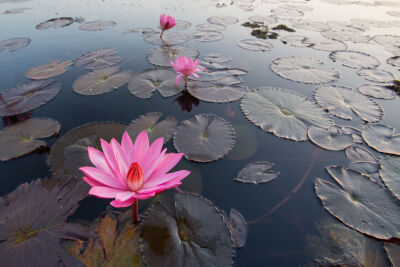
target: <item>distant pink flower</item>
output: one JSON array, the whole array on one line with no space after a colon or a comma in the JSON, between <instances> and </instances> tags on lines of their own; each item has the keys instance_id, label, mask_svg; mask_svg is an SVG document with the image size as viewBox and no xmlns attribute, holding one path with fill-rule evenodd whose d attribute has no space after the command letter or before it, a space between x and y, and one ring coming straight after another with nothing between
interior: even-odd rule
<instances>
[{"instance_id":1,"label":"distant pink flower","mask_svg":"<svg viewBox=\"0 0 400 267\"><path fill-rule=\"evenodd\" d=\"M168 30L175 26L176 24L175 18L174 18L171 16L164 14L163 13L160 17L160 26L162 31L160 35L160 38L162 38L162 36L165 30Z\"/></svg>"},{"instance_id":2,"label":"distant pink flower","mask_svg":"<svg viewBox=\"0 0 400 267\"><path fill-rule=\"evenodd\" d=\"M149 147L149 140L146 131L142 131L138 136L134 144L126 131L123 135L121 145L113 138L109 144L101 138L102 152L92 147L88 147L88 152L90 160L95 167L81 167L80 170L85 173L87 177L82 178L92 187L88 194L98 197L115 199L110 204L115 207L127 207L133 204L137 211L137 199L147 199L167 189L169 189L181 184L181 180L191 173L186 170L182 170L170 173L167 173L181 160L183 153L166 153L166 149L162 150L163 142L163 138L158 138Z\"/></svg>"},{"instance_id":3,"label":"distant pink flower","mask_svg":"<svg viewBox=\"0 0 400 267\"><path fill-rule=\"evenodd\" d=\"M184 77L185 79L185 85L187 88L187 80L189 75L193 75L197 78L201 78L195 73L205 70L205 68L197 68L198 64L199 64L199 60L197 58L194 62L192 58L187 58L183 56L180 57L175 59L175 62L171 61L171 65L172 65L174 69L178 74L176 78L176 84L179 84L182 78Z\"/></svg>"}]
</instances>

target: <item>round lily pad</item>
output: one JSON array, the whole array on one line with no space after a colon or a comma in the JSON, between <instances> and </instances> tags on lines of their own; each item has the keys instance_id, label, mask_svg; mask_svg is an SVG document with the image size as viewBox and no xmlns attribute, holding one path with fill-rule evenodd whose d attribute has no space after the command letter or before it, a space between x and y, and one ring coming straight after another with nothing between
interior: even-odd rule
<instances>
[{"instance_id":1,"label":"round lily pad","mask_svg":"<svg viewBox=\"0 0 400 267\"><path fill-rule=\"evenodd\" d=\"M107 28L116 26L117 24L117 23L113 21L95 20L97 21L93 21L87 22L83 24L79 27L80 30L85 31L101 31L107 29Z\"/></svg>"},{"instance_id":2,"label":"round lily pad","mask_svg":"<svg viewBox=\"0 0 400 267\"><path fill-rule=\"evenodd\" d=\"M373 125L365 127L362 131L362 136L367 144L371 147L380 152L400 156L400 135L395 134L395 130L391 127L383 125L377 124L379 125Z\"/></svg>"},{"instance_id":3,"label":"round lily pad","mask_svg":"<svg viewBox=\"0 0 400 267\"><path fill-rule=\"evenodd\" d=\"M140 226L140 249L144 263L148 266L162 266L171 262L175 266L233 266L233 243L231 237L230 231L223 215L210 201L198 195L186 193L181 194L176 194L174 202L169 209L164 204L157 203L148 209Z\"/></svg>"},{"instance_id":4,"label":"round lily pad","mask_svg":"<svg viewBox=\"0 0 400 267\"><path fill-rule=\"evenodd\" d=\"M187 159L199 162L208 162L217 160L229 153L235 142L235 135L233 127L228 122L221 118L211 114L200 114L191 119L183 121L176 130L174 137L174 145L177 151L184 154Z\"/></svg>"},{"instance_id":5,"label":"round lily pad","mask_svg":"<svg viewBox=\"0 0 400 267\"><path fill-rule=\"evenodd\" d=\"M307 36L299 35L286 35L281 38L281 40L284 44L288 44L292 46L299 47L305 47L310 45L308 44L303 43L303 41L306 37Z\"/></svg>"},{"instance_id":6,"label":"round lily pad","mask_svg":"<svg viewBox=\"0 0 400 267\"><path fill-rule=\"evenodd\" d=\"M113 48L101 48L103 49L94 50L85 54L78 58L75 62L75 66L80 67L86 65L86 69L92 70L110 67L117 64L122 62L124 58L117 56L118 52Z\"/></svg>"},{"instance_id":7,"label":"round lily pad","mask_svg":"<svg viewBox=\"0 0 400 267\"><path fill-rule=\"evenodd\" d=\"M248 73L248 71L242 69L234 68L226 68L222 70L211 70L207 69L199 73L198 74L200 78L196 78L191 76L188 78L191 80L196 80L204 82L211 81L215 81L229 77L244 75Z\"/></svg>"},{"instance_id":8,"label":"round lily pad","mask_svg":"<svg viewBox=\"0 0 400 267\"><path fill-rule=\"evenodd\" d=\"M230 56L222 54L215 53L211 53L203 56L203 59L206 61L213 63L225 63L230 61L233 59Z\"/></svg>"},{"instance_id":9,"label":"round lily pad","mask_svg":"<svg viewBox=\"0 0 400 267\"><path fill-rule=\"evenodd\" d=\"M164 139L164 143L168 142L174 133L176 128L177 122L174 116L168 116L163 120L159 121L163 114L160 112L151 112L140 116L136 119L131 122L126 129L132 139L136 139L136 138L144 129L147 133L149 138L150 143L161 137L165 138Z\"/></svg>"},{"instance_id":10,"label":"round lily pad","mask_svg":"<svg viewBox=\"0 0 400 267\"><path fill-rule=\"evenodd\" d=\"M358 75L363 77L367 80L374 82L383 83L388 83L393 82L394 78L395 79L392 73L386 71L375 69L359 69L357 73Z\"/></svg>"},{"instance_id":11,"label":"round lily pad","mask_svg":"<svg viewBox=\"0 0 400 267\"><path fill-rule=\"evenodd\" d=\"M162 96L166 97L171 96L170 92L171 84L176 83L176 73L169 69L148 69L134 75L128 84L128 88L131 93L136 96L140 98L151 98L155 90L158 90ZM180 92L176 92L172 95L175 95Z\"/></svg>"},{"instance_id":12,"label":"round lily pad","mask_svg":"<svg viewBox=\"0 0 400 267\"><path fill-rule=\"evenodd\" d=\"M24 113L39 107L43 105L55 97L59 94L61 88L60 84L49 86L54 80L39 80L37 81L31 81L21 84L15 86L4 91L0 93L0 116L9 116Z\"/></svg>"},{"instance_id":13,"label":"round lily pad","mask_svg":"<svg viewBox=\"0 0 400 267\"><path fill-rule=\"evenodd\" d=\"M329 83L335 81L340 78L340 73L336 69L323 67L323 62L313 57L297 56L290 56L273 60L270 67L275 73L284 78L294 81L304 83L314 84L318 84Z\"/></svg>"},{"instance_id":14,"label":"round lily pad","mask_svg":"<svg viewBox=\"0 0 400 267\"><path fill-rule=\"evenodd\" d=\"M157 66L170 67L171 65L171 61L172 61L177 58L182 56L189 57L193 59L195 59L198 57L199 53L198 51L184 46L180 46L176 47L156 47L149 49L146 55L147 60L152 64Z\"/></svg>"},{"instance_id":15,"label":"round lily pad","mask_svg":"<svg viewBox=\"0 0 400 267\"><path fill-rule=\"evenodd\" d=\"M336 29L333 25L331 30L321 32L321 35L327 38L328 38L344 42L363 43L367 43L370 41L371 37L362 35L361 33L354 28L349 29L349 28L340 29Z\"/></svg>"},{"instance_id":16,"label":"round lily pad","mask_svg":"<svg viewBox=\"0 0 400 267\"><path fill-rule=\"evenodd\" d=\"M93 71L87 74L81 76L74 82L73 87L74 91L79 94L84 95L91 96L98 95L110 92L121 87L126 84L130 80L132 75L130 71L125 71L117 73L119 70L119 66L109 67L110 68L98 69Z\"/></svg>"},{"instance_id":17,"label":"round lily pad","mask_svg":"<svg viewBox=\"0 0 400 267\"><path fill-rule=\"evenodd\" d=\"M387 64L394 65L392 66L400 67L400 56L397 56L393 57L387 59Z\"/></svg>"},{"instance_id":18,"label":"round lily pad","mask_svg":"<svg viewBox=\"0 0 400 267\"><path fill-rule=\"evenodd\" d=\"M68 69L67 67L73 64L71 61L67 61L61 62L57 60L56 60L47 65L42 65L32 68L26 72L25 76L30 79L39 80L52 78L60 75L66 72Z\"/></svg>"},{"instance_id":19,"label":"round lily pad","mask_svg":"<svg viewBox=\"0 0 400 267\"><path fill-rule=\"evenodd\" d=\"M143 41L150 43L160 45L172 46L173 45L182 44L188 41L189 40L189 36L183 33L179 32L169 31L165 31L161 40L160 35L160 33L158 32L152 35L146 36Z\"/></svg>"},{"instance_id":20,"label":"round lily pad","mask_svg":"<svg viewBox=\"0 0 400 267\"><path fill-rule=\"evenodd\" d=\"M37 139L46 138L58 134L61 127L59 123L51 119L43 118L32 118L5 128L0 131L0 161L6 161L15 158L20 157L35 151L40 148L46 146L46 142Z\"/></svg>"},{"instance_id":21,"label":"round lily pad","mask_svg":"<svg viewBox=\"0 0 400 267\"><path fill-rule=\"evenodd\" d=\"M329 57L335 62L338 62L348 67L358 69L364 68L366 69L371 68L375 68L380 65L380 63L378 59L372 56L365 53L353 51L335 51L331 53L330 53Z\"/></svg>"},{"instance_id":22,"label":"round lily pad","mask_svg":"<svg viewBox=\"0 0 400 267\"><path fill-rule=\"evenodd\" d=\"M379 163L377 159L367 150L364 148L357 145L354 145L346 149L346 155L350 162L349 167L363 174L368 174L366 175L377 173L379 168Z\"/></svg>"},{"instance_id":23,"label":"round lily pad","mask_svg":"<svg viewBox=\"0 0 400 267\"><path fill-rule=\"evenodd\" d=\"M0 52L7 49L9 52L13 52L24 48L30 44L31 40L30 38L11 38L13 39L9 39L1 41L0 42Z\"/></svg>"},{"instance_id":24,"label":"round lily pad","mask_svg":"<svg viewBox=\"0 0 400 267\"><path fill-rule=\"evenodd\" d=\"M326 51L345 50L347 49L347 45L343 42L326 38L324 37L307 37L302 40L303 43L312 48L319 50Z\"/></svg>"},{"instance_id":25,"label":"round lily pad","mask_svg":"<svg viewBox=\"0 0 400 267\"><path fill-rule=\"evenodd\" d=\"M81 126L68 132L54 144L48 157L48 164L52 173L55 173L59 171L64 174L73 175L77 177L82 177L82 173L79 169L79 167L86 166L91 166L92 164L88 156L87 147L90 146L101 150L100 141L100 137L109 142L112 138L120 139L127 125L111 122L102 122L100 123L92 123Z\"/></svg>"},{"instance_id":26,"label":"round lily pad","mask_svg":"<svg viewBox=\"0 0 400 267\"><path fill-rule=\"evenodd\" d=\"M375 101L364 95L350 88L339 86L323 85L318 87L314 93L314 97L319 104L326 109L332 114L336 116L344 119L351 120L355 114L365 121L370 122L376 122L380 120L383 116L383 111L381 107Z\"/></svg>"},{"instance_id":27,"label":"round lily pad","mask_svg":"<svg viewBox=\"0 0 400 267\"><path fill-rule=\"evenodd\" d=\"M246 117L252 122L265 131L270 132L279 137L285 138L297 141L302 141L307 140L307 131L310 126L315 126L327 129L333 125L329 114L314 102L301 95L286 89L267 87L263 87L250 91L241 101L241 108Z\"/></svg>"},{"instance_id":28,"label":"round lily pad","mask_svg":"<svg viewBox=\"0 0 400 267\"><path fill-rule=\"evenodd\" d=\"M206 20L210 23L214 24L231 25L237 23L239 20L237 18L230 16L212 16L214 17L210 17Z\"/></svg>"},{"instance_id":29,"label":"round lily pad","mask_svg":"<svg viewBox=\"0 0 400 267\"><path fill-rule=\"evenodd\" d=\"M36 28L36 29L41 30L43 30L51 28L59 28L66 27L70 25L74 22L74 19L70 17L59 17L61 18L56 18L50 19L37 25Z\"/></svg>"},{"instance_id":30,"label":"round lily pad","mask_svg":"<svg viewBox=\"0 0 400 267\"><path fill-rule=\"evenodd\" d=\"M365 95L376 98L381 99L386 99L386 100L395 98L396 96L396 92L387 88L384 86L372 84L363 84L358 87L359 92Z\"/></svg>"},{"instance_id":31,"label":"round lily pad","mask_svg":"<svg viewBox=\"0 0 400 267\"><path fill-rule=\"evenodd\" d=\"M400 206L395 198L383 187L368 178L353 170L336 166L327 168L328 173L334 178L337 184L332 183L318 178L315 181L315 188L317 195L321 200L323 205L326 210L345 224L354 229L360 232L379 239L400 238Z\"/></svg>"},{"instance_id":32,"label":"round lily pad","mask_svg":"<svg viewBox=\"0 0 400 267\"><path fill-rule=\"evenodd\" d=\"M258 51L270 51L273 47L274 46L270 43L264 40L254 39L244 39L246 40L242 40L237 43L239 46L247 50Z\"/></svg>"},{"instance_id":33,"label":"round lily pad","mask_svg":"<svg viewBox=\"0 0 400 267\"><path fill-rule=\"evenodd\" d=\"M400 158L398 157L386 156L380 159L380 165L379 174L382 180L390 191L392 192L394 196L400 200L400 175L399 177L400 169Z\"/></svg>"},{"instance_id":34,"label":"round lily pad","mask_svg":"<svg viewBox=\"0 0 400 267\"><path fill-rule=\"evenodd\" d=\"M217 32L221 31L226 30L226 26L222 24L218 24L207 23L203 24L200 24L196 26L196 29L199 31L208 31Z\"/></svg>"},{"instance_id":35,"label":"round lily pad","mask_svg":"<svg viewBox=\"0 0 400 267\"><path fill-rule=\"evenodd\" d=\"M220 40L224 38L224 34L220 32L212 31L199 31L191 34L190 38L200 42L212 42Z\"/></svg>"},{"instance_id":36,"label":"round lily pad","mask_svg":"<svg viewBox=\"0 0 400 267\"><path fill-rule=\"evenodd\" d=\"M270 169L275 165L273 163L267 162L255 162L247 165L240 171L234 180L241 182L254 184L265 183L271 181L275 179L279 176L280 172L276 171Z\"/></svg>"},{"instance_id":37,"label":"round lily pad","mask_svg":"<svg viewBox=\"0 0 400 267\"><path fill-rule=\"evenodd\" d=\"M230 209L229 218L230 216L230 222L229 226L231 230L232 234L232 238L234 243L235 248L240 248L244 246L247 239L248 232L247 223L245 219L242 214L240 214L237 210L233 209Z\"/></svg>"},{"instance_id":38,"label":"round lily pad","mask_svg":"<svg viewBox=\"0 0 400 267\"><path fill-rule=\"evenodd\" d=\"M342 132L340 128L334 126L328 129L325 129L317 127L310 127L308 130L308 136L311 141L315 144L325 149L330 150L336 151L343 150L352 145L354 141L352 135Z\"/></svg>"}]
</instances>

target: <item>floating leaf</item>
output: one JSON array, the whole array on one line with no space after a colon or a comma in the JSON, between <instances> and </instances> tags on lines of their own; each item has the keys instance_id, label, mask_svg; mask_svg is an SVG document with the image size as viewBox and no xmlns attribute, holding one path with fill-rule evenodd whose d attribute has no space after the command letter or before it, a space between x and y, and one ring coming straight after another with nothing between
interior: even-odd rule
<instances>
[{"instance_id":1,"label":"floating leaf","mask_svg":"<svg viewBox=\"0 0 400 267\"><path fill-rule=\"evenodd\" d=\"M353 138L355 143L364 143L364 141L362 137L361 136L361 131L356 128L349 126L340 126L340 131L344 133L352 135Z\"/></svg>"},{"instance_id":2,"label":"floating leaf","mask_svg":"<svg viewBox=\"0 0 400 267\"><path fill-rule=\"evenodd\" d=\"M83 24L79 27L80 30L85 31L101 31L107 29L107 28L116 26L117 24L116 22L112 21L97 20L95 21L87 22Z\"/></svg>"},{"instance_id":3,"label":"floating leaf","mask_svg":"<svg viewBox=\"0 0 400 267\"><path fill-rule=\"evenodd\" d=\"M209 70L207 69L199 73L198 74L200 78L196 78L193 76L189 76L190 81L191 80L195 80L204 82L211 81L215 81L230 77L244 75L248 73L248 71L242 69L232 68L226 68L222 70Z\"/></svg>"},{"instance_id":4,"label":"floating leaf","mask_svg":"<svg viewBox=\"0 0 400 267\"><path fill-rule=\"evenodd\" d=\"M384 86L372 84L363 84L359 86L358 89L362 94L376 98L381 99L385 99L387 100L392 99L396 97L396 92L387 88Z\"/></svg>"},{"instance_id":5,"label":"floating leaf","mask_svg":"<svg viewBox=\"0 0 400 267\"><path fill-rule=\"evenodd\" d=\"M115 73L119 71L119 66L109 67L110 68L98 69L93 71L87 74L81 76L74 82L73 87L74 91L79 94L84 95L91 96L98 95L110 92L121 87L126 84L130 80L132 76L130 71L126 71Z\"/></svg>"},{"instance_id":6,"label":"floating leaf","mask_svg":"<svg viewBox=\"0 0 400 267\"><path fill-rule=\"evenodd\" d=\"M318 178L315 181L315 189L318 196L321 200L326 210L345 224L360 232L374 237L378 239L400 238L400 207L397 200L383 187L368 178L353 170L335 166L327 168L328 173L332 176L339 185L328 182Z\"/></svg>"},{"instance_id":7,"label":"floating leaf","mask_svg":"<svg viewBox=\"0 0 400 267\"><path fill-rule=\"evenodd\" d=\"M200 162L208 162L217 160L229 153L233 146L235 141L235 135L233 127L228 122L223 119L211 114L200 114L191 119L183 121L178 127L174 136L174 145L177 151L184 154L187 159Z\"/></svg>"},{"instance_id":8,"label":"floating leaf","mask_svg":"<svg viewBox=\"0 0 400 267\"><path fill-rule=\"evenodd\" d=\"M247 223L244 217L236 210L231 208L229 213L230 221L229 227L230 227L232 233L232 237L234 244L236 248L240 248L244 246L247 239L248 231L247 227Z\"/></svg>"},{"instance_id":9,"label":"floating leaf","mask_svg":"<svg viewBox=\"0 0 400 267\"><path fill-rule=\"evenodd\" d=\"M302 56L290 56L273 60L270 66L273 71L280 76L287 79L298 82L305 83L316 84L329 83L335 81L340 78L340 73L336 69L332 68L328 68L322 67L323 63L319 60L315 58Z\"/></svg>"},{"instance_id":10,"label":"floating leaf","mask_svg":"<svg viewBox=\"0 0 400 267\"><path fill-rule=\"evenodd\" d=\"M258 15L254 15L250 17L249 16L249 20L253 22L267 25L277 23L278 21L276 17L271 15L270 16Z\"/></svg>"},{"instance_id":11,"label":"floating leaf","mask_svg":"<svg viewBox=\"0 0 400 267\"><path fill-rule=\"evenodd\" d=\"M0 42L0 52L7 49L9 52L13 52L24 48L30 44L31 40L32 39L26 38L14 38L10 39L4 40Z\"/></svg>"},{"instance_id":12,"label":"floating leaf","mask_svg":"<svg viewBox=\"0 0 400 267\"><path fill-rule=\"evenodd\" d=\"M86 65L86 69L92 70L110 67L117 64L122 62L124 58L117 56L118 52L113 48L101 48L103 49L94 50L85 54L78 58L75 62L75 66L80 67Z\"/></svg>"},{"instance_id":13,"label":"floating leaf","mask_svg":"<svg viewBox=\"0 0 400 267\"><path fill-rule=\"evenodd\" d=\"M46 146L46 142L36 139L46 138L54 135L58 133L61 127L59 123L51 119L41 118L33 118L5 128L0 131L0 160L5 161L26 155L42 147Z\"/></svg>"},{"instance_id":14,"label":"floating leaf","mask_svg":"<svg viewBox=\"0 0 400 267\"><path fill-rule=\"evenodd\" d=\"M174 26L174 30L184 30L190 27L191 27L191 23L185 20L176 20L176 25Z\"/></svg>"},{"instance_id":15,"label":"floating leaf","mask_svg":"<svg viewBox=\"0 0 400 267\"><path fill-rule=\"evenodd\" d=\"M356 145L355 145L346 149L346 155L350 162L349 167L363 174L365 174L369 175L377 173L379 168L379 163L377 159L367 150L366 149Z\"/></svg>"},{"instance_id":16,"label":"floating leaf","mask_svg":"<svg viewBox=\"0 0 400 267\"><path fill-rule=\"evenodd\" d=\"M352 24L354 28L355 27L367 30L371 27L376 28L386 28L387 26L386 22L379 20L367 18L351 18L350 20L351 26Z\"/></svg>"},{"instance_id":17,"label":"floating leaf","mask_svg":"<svg viewBox=\"0 0 400 267\"><path fill-rule=\"evenodd\" d=\"M400 45L400 36L388 35L375 35L372 40L377 43L383 46L393 45L398 46Z\"/></svg>"},{"instance_id":18,"label":"floating leaf","mask_svg":"<svg viewBox=\"0 0 400 267\"><path fill-rule=\"evenodd\" d=\"M336 151L343 150L352 145L354 141L352 135L341 131L339 127L334 126L328 129L324 129L317 127L310 127L308 130L308 136L311 141L315 144L325 149L330 150Z\"/></svg>"},{"instance_id":19,"label":"floating leaf","mask_svg":"<svg viewBox=\"0 0 400 267\"><path fill-rule=\"evenodd\" d=\"M327 129L333 124L328 113L324 112L322 108L312 101L301 95L286 89L267 87L262 87L249 92L241 101L241 108L246 117L252 122L265 131L270 132L279 137L285 138L297 141L302 141L307 140L307 131L309 126L315 126Z\"/></svg>"},{"instance_id":20,"label":"floating leaf","mask_svg":"<svg viewBox=\"0 0 400 267\"><path fill-rule=\"evenodd\" d=\"M303 43L312 48L319 50L326 51L345 50L347 49L347 45L343 42L326 38L324 37L307 37L302 40Z\"/></svg>"},{"instance_id":21,"label":"floating leaf","mask_svg":"<svg viewBox=\"0 0 400 267\"><path fill-rule=\"evenodd\" d=\"M206 20L210 23L214 24L231 25L237 23L239 20L237 18L230 16L212 16L214 17L210 17Z\"/></svg>"},{"instance_id":22,"label":"floating leaf","mask_svg":"<svg viewBox=\"0 0 400 267\"><path fill-rule=\"evenodd\" d=\"M271 181L275 179L281 174L277 171L270 170L274 165L273 163L267 162L255 162L247 165L240 171L234 180L241 182L254 184L265 183Z\"/></svg>"},{"instance_id":23,"label":"floating leaf","mask_svg":"<svg viewBox=\"0 0 400 267\"><path fill-rule=\"evenodd\" d=\"M207 23L203 24L200 24L196 26L196 29L200 31L208 31L217 32L221 31L226 30L226 26L222 24L216 24Z\"/></svg>"},{"instance_id":24,"label":"floating leaf","mask_svg":"<svg viewBox=\"0 0 400 267\"><path fill-rule=\"evenodd\" d=\"M189 36L183 33L179 32L169 31L165 31L161 40L160 35L160 33L158 32L152 35L146 36L143 41L150 43L160 45L170 46L184 43L188 41L189 40Z\"/></svg>"},{"instance_id":25,"label":"floating leaf","mask_svg":"<svg viewBox=\"0 0 400 267\"><path fill-rule=\"evenodd\" d=\"M331 29L331 27L323 22L308 20L304 20L302 19L292 23L292 26L297 29L301 29L309 31L322 32L327 31Z\"/></svg>"},{"instance_id":26,"label":"floating leaf","mask_svg":"<svg viewBox=\"0 0 400 267\"><path fill-rule=\"evenodd\" d=\"M200 53L196 50L194 50L184 46L179 46L177 47L156 47L149 49L146 55L147 60L152 64L157 66L170 67L171 65L171 61L172 61L177 58L182 56L189 57L193 59L196 59Z\"/></svg>"},{"instance_id":27,"label":"floating leaf","mask_svg":"<svg viewBox=\"0 0 400 267\"><path fill-rule=\"evenodd\" d=\"M4 11L2 14L18 14L25 13L23 12L32 8L12 8L14 9L9 9Z\"/></svg>"},{"instance_id":28,"label":"floating leaf","mask_svg":"<svg viewBox=\"0 0 400 267\"><path fill-rule=\"evenodd\" d=\"M169 69L148 69L134 75L130 81L128 85L129 91L134 95L140 98L151 98L155 90L158 90L162 96L166 97L171 96L171 89L170 87L171 83L176 83L176 73ZM175 95L180 92L177 92L172 94Z\"/></svg>"},{"instance_id":29,"label":"floating leaf","mask_svg":"<svg viewBox=\"0 0 400 267\"><path fill-rule=\"evenodd\" d=\"M399 177L400 169L400 158L396 157L388 156L386 156L381 158L380 163L380 167L379 174L382 180L390 191L392 192L394 196L400 200L400 175Z\"/></svg>"},{"instance_id":30,"label":"floating leaf","mask_svg":"<svg viewBox=\"0 0 400 267\"><path fill-rule=\"evenodd\" d=\"M171 263L175 266L233 266L233 244L228 226L222 213L209 201L197 195L193 194L184 193L175 195L175 203L169 208L162 204L158 203L149 208L140 227L140 248L144 263L150 266L161 266Z\"/></svg>"},{"instance_id":31,"label":"floating leaf","mask_svg":"<svg viewBox=\"0 0 400 267\"><path fill-rule=\"evenodd\" d=\"M220 40L224 38L224 34L220 32L212 31L200 31L193 33L190 38L193 39L194 39L200 42L212 42Z\"/></svg>"},{"instance_id":32,"label":"floating leaf","mask_svg":"<svg viewBox=\"0 0 400 267\"><path fill-rule=\"evenodd\" d=\"M341 29L336 29L335 26L331 26L334 27L330 30L321 32L321 35L327 38L328 38L344 42L363 43L367 43L372 39L368 36L361 35L359 31L358 32L355 28L347 29L349 28Z\"/></svg>"},{"instance_id":33,"label":"floating leaf","mask_svg":"<svg viewBox=\"0 0 400 267\"><path fill-rule=\"evenodd\" d=\"M367 80L374 82L383 83L387 83L391 82L395 79L392 73L386 71L375 69L359 69L357 73L358 75L363 77Z\"/></svg>"},{"instance_id":34,"label":"floating leaf","mask_svg":"<svg viewBox=\"0 0 400 267\"><path fill-rule=\"evenodd\" d=\"M392 243L385 243L384 246L384 248L387 254L389 259L392 264L392 266L396 267L400 265L400 245L399 245Z\"/></svg>"},{"instance_id":35,"label":"floating leaf","mask_svg":"<svg viewBox=\"0 0 400 267\"><path fill-rule=\"evenodd\" d=\"M295 10L291 10L283 8L274 8L276 9L271 9L271 13L277 17L280 18L280 17L285 18L290 18L292 17L297 18L302 16L305 14L301 11Z\"/></svg>"},{"instance_id":36,"label":"floating leaf","mask_svg":"<svg viewBox=\"0 0 400 267\"><path fill-rule=\"evenodd\" d=\"M101 150L100 142L100 138L104 138L107 142L114 138L119 139L122 135L127 125L111 122L103 122L101 123L92 123L81 126L68 132L54 144L48 157L48 164L52 173L60 171L64 174L73 175L77 177L82 177L82 173L79 169L79 167L86 166L91 166L92 164L88 156L87 147L90 146Z\"/></svg>"},{"instance_id":37,"label":"floating leaf","mask_svg":"<svg viewBox=\"0 0 400 267\"><path fill-rule=\"evenodd\" d=\"M155 34L156 32L153 28L145 27L137 27L130 30L128 30L124 33L134 33L138 32L142 34L144 36L149 36Z\"/></svg>"},{"instance_id":38,"label":"floating leaf","mask_svg":"<svg viewBox=\"0 0 400 267\"><path fill-rule=\"evenodd\" d=\"M345 66L352 68L359 69L365 68L366 69L371 68L375 68L380 65L380 63L378 59L372 56L365 53L353 51L335 51L331 53L330 53L329 57L335 62L339 62Z\"/></svg>"},{"instance_id":39,"label":"floating leaf","mask_svg":"<svg viewBox=\"0 0 400 267\"><path fill-rule=\"evenodd\" d=\"M140 116L136 119L131 122L126 129L132 139L136 139L137 136L145 129L149 137L150 143L161 137L165 138L164 139L164 143L168 142L172 136L175 130L177 123L176 119L172 116L168 116L165 120L159 121L163 114L160 112L151 112Z\"/></svg>"},{"instance_id":40,"label":"floating leaf","mask_svg":"<svg viewBox=\"0 0 400 267\"><path fill-rule=\"evenodd\" d=\"M242 40L237 43L239 46L247 50L258 51L268 51L272 49L273 47L273 45L268 42L264 40L252 39L244 39L246 40Z\"/></svg>"},{"instance_id":41,"label":"floating leaf","mask_svg":"<svg viewBox=\"0 0 400 267\"><path fill-rule=\"evenodd\" d=\"M61 18L56 18L50 19L37 25L36 28L36 29L41 30L43 30L51 28L59 28L66 27L70 25L74 22L74 19L70 17L59 17Z\"/></svg>"},{"instance_id":42,"label":"floating leaf","mask_svg":"<svg viewBox=\"0 0 400 267\"><path fill-rule=\"evenodd\" d=\"M387 59L387 64L394 65L392 66L400 67L400 56L397 56L393 57Z\"/></svg>"},{"instance_id":43,"label":"floating leaf","mask_svg":"<svg viewBox=\"0 0 400 267\"><path fill-rule=\"evenodd\" d=\"M367 144L371 147L380 152L400 156L400 135L394 134L396 130L391 127L383 125L372 125L364 128L362 132L362 136Z\"/></svg>"},{"instance_id":44,"label":"floating leaf","mask_svg":"<svg viewBox=\"0 0 400 267\"><path fill-rule=\"evenodd\" d=\"M314 97L319 104L326 109L331 113L336 116L344 119L351 120L354 114L358 116L363 120L369 122L376 122L380 120L383 116L383 111L381 107L373 100L366 96L350 88L340 86L324 85L318 87L314 93Z\"/></svg>"},{"instance_id":45,"label":"floating leaf","mask_svg":"<svg viewBox=\"0 0 400 267\"><path fill-rule=\"evenodd\" d=\"M297 35L287 35L283 37L282 36L281 40L284 44L288 44L292 46L299 47L304 47L309 46L309 44L305 44L303 41L306 37L307 36Z\"/></svg>"},{"instance_id":46,"label":"floating leaf","mask_svg":"<svg viewBox=\"0 0 400 267\"><path fill-rule=\"evenodd\" d=\"M222 54L215 53L211 53L203 56L203 59L206 61L213 63L225 63L230 61L233 59L230 56Z\"/></svg>"},{"instance_id":47,"label":"floating leaf","mask_svg":"<svg viewBox=\"0 0 400 267\"><path fill-rule=\"evenodd\" d=\"M60 75L64 73L69 69L65 68L73 64L72 63L71 61L67 61L61 62L57 60L53 61L47 65L42 65L32 68L25 74L26 78L37 80L47 79L55 77Z\"/></svg>"},{"instance_id":48,"label":"floating leaf","mask_svg":"<svg viewBox=\"0 0 400 267\"><path fill-rule=\"evenodd\" d=\"M43 105L55 97L60 91L61 87L59 84L51 86L49 86L54 80L40 80L38 81L31 81L21 84L15 86L4 91L0 93L0 116L9 116L24 113L39 107Z\"/></svg>"}]
</instances>

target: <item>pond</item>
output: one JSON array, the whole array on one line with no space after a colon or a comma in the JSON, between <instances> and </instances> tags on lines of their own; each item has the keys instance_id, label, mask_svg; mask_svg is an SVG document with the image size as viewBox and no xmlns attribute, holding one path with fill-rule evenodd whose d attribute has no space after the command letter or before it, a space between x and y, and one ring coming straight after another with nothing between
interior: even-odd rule
<instances>
[{"instance_id":1,"label":"pond","mask_svg":"<svg viewBox=\"0 0 400 267\"><path fill-rule=\"evenodd\" d=\"M381 1L363 0L208 0L204 1L116 0L0 0L0 137L0 266L336 266L400 266L400 151L399 130L400 3L394 0ZM163 189L174 187L149 198L138 193L139 225L132 223L132 201L124 207L110 206L111 199L100 198L87 194L91 188L81 177L93 175L91 167L103 164L88 156L88 146L109 153L117 153L119 145L126 130L134 142L143 130L152 142L161 137L156 146L167 148L168 153L184 153L182 159L169 164L184 177L180 186L163 184ZM189 76L187 88L183 79L178 86L171 61L181 56L199 60L199 78ZM123 161L115 161L116 166L130 179L142 179L142 168L135 165L120 167ZM176 25L165 31L160 39L160 15L165 13L176 18ZM149 165L163 158L148 158ZM94 188L100 183L86 178Z\"/></svg>"}]
</instances>

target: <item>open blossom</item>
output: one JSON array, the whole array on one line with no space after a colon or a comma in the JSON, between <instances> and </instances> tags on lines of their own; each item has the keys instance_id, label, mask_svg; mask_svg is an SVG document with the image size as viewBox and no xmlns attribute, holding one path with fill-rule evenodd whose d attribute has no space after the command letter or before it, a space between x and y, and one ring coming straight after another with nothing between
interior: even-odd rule
<instances>
[{"instance_id":1,"label":"open blossom","mask_svg":"<svg viewBox=\"0 0 400 267\"><path fill-rule=\"evenodd\" d=\"M175 18L174 18L171 16L164 14L163 13L160 17L160 26L162 31L160 37L161 39L165 30L168 30L175 26L176 24Z\"/></svg>"},{"instance_id":2,"label":"open blossom","mask_svg":"<svg viewBox=\"0 0 400 267\"><path fill-rule=\"evenodd\" d=\"M162 150L163 142L163 138L156 139L149 147L149 140L146 131L141 131L134 144L127 132L123 134L121 145L113 138L109 144L101 138L101 145L103 152L88 146L88 152L90 160L95 167L83 167L79 169L87 176L82 178L92 187L88 194L103 198L115 199L110 204L115 207L126 207L132 205L136 199L146 199L151 197L158 193L181 184L181 180L191 173L186 170L182 170L170 173L167 173L181 160L183 153L166 153L166 149Z\"/></svg>"},{"instance_id":3,"label":"open blossom","mask_svg":"<svg viewBox=\"0 0 400 267\"><path fill-rule=\"evenodd\" d=\"M178 85L183 77L185 78L185 86L187 86L187 79L189 75L193 75L197 78L201 78L195 73L205 70L205 68L197 68L199 63L199 61L197 58L194 62L192 58L187 58L183 56L180 57L175 59L175 62L171 61L171 65L172 65L174 69L178 74L176 78L176 82Z\"/></svg>"}]
</instances>

